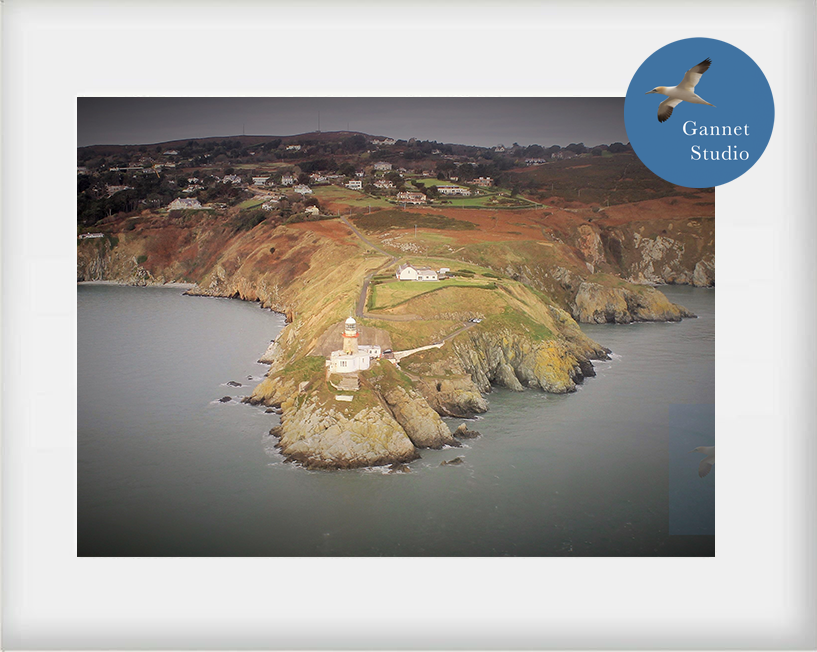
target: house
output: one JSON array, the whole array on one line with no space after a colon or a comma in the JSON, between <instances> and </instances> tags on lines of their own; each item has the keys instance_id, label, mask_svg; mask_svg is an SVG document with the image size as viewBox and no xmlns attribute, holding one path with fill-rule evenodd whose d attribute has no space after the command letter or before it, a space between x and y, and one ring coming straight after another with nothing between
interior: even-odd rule
<instances>
[{"instance_id":1,"label":"house","mask_svg":"<svg viewBox=\"0 0 817 652\"><path fill-rule=\"evenodd\" d=\"M359 178L363 178L365 176L365 172L363 171L356 171L355 174L355 176Z\"/></svg>"},{"instance_id":2,"label":"house","mask_svg":"<svg viewBox=\"0 0 817 652\"><path fill-rule=\"evenodd\" d=\"M396 140L392 138L385 138L381 140L373 140L370 142L374 145L381 145L390 146L395 144Z\"/></svg>"},{"instance_id":3,"label":"house","mask_svg":"<svg viewBox=\"0 0 817 652\"><path fill-rule=\"evenodd\" d=\"M133 189L133 187L126 185L107 185L106 188L108 197L110 198L113 195L119 192L131 189Z\"/></svg>"},{"instance_id":4,"label":"house","mask_svg":"<svg viewBox=\"0 0 817 652\"><path fill-rule=\"evenodd\" d=\"M493 185L493 179L490 177L479 177L471 180L472 184L482 187L489 187Z\"/></svg>"},{"instance_id":5,"label":"house","mask_svg":"<svg viewBox=\"0 0 817 652\"><path fill-rule=\"evenodd\" d=\"M342 350L331 351L330 358L326 362L330 374L334 373L341 374L353 373L368 369L373 361L379 359L381 351L380 346L374 345L359 345L359 334L355 319L350 316L345 322L342 337Z\"/></svg>"},{"instance_id":6,"label":"house","mask_svg":"<svg viewBox=\"0 0 817 652\"><path fill-rule=\"evenodd\" d=\"M310 175L310 182L313 184L323 184L328 183L327 177L319 173L314 173Z\"/></svg>"},{"instance_id":7,"label":"house","mask_svg":"<svg viewBox=\"0 0 817 652\"><path fill-rule=\"evenodd\" d=\"M392 189L395 187L392 181L383 179L379 179L374 182L374 186L379 189L385 190Z\"/></svg>"},{"instance_id":8,"label":"house","mask_svg":"<svg viewBox=\"0 0 817 652\"><path fill-rule=\"evenodd\" d=\"M418 192L412 192L406 191L397 193L397 201L414 204L419 204L426 203L426 195L422 193Z\"/></svg>"},{"instance_id":9,"label":"house","mask_svg":"<svg viewBox=\"0 0 817 652\"><path fill-rule=\"evenodd\" d=\"M454 195L469 196L472 194L470 190L466 188L457 186L445 185L446 186L440 185L437 188L439 194L444 195Z\"/></svg>"},{"instance_id":10,"label":"house","mask_svg":"<svg viewBox=\"0 0 817 652\"><path fill-rule=\"evenodd\" d=\"M180 153L176 150L168 150L164 152L163 151L163 155L170 156L176 156Z\"/></svg>"},{"instance_id":11,"label":"house","mask_svg":"<svg viewBox=\"0 0 817 652\"><path fill-rule=\"evenodd\" d=\"M321 213L320 212L317 206L310 206L305 209L305 213L310 216L317 216Z\"/></svg>"},{"instance_id":12,"label":"house","mask_svg":"<svg viewBox=\"0 0 817 652\"><path fill-rule=\"evenodd\" d=\"M225 175L222 179L222 183L230 183L234 185L238 185L242 183L242 180L240 176L234 174Z\"/></svg>"},{"instance_id":13,"label":"house","mask_svg":"<svg viewBox=\"0 0 817 652\"><path fill-rule=\"evenodd\" d=\"M504 145L500 144L498 145L493 147L493 151L496 152L501 153L506 151L506 149Z\"/></svg>"},{"instance_id":14,"label":"house","mask_svg":"<svg viewBox=\"0 0 817 652\"><path fill-rule=\"evenodd\" d=\"M392 164L387 162L380 161L373 164L373 169L376 171L390 171L392 168Z\"/></svg>"},{"instance_id":15,"label":"house","mask_svg":"<svg viewBox=\"0 0 817 652\"><path fill-rule=\"evenodd\" d=\"M258 176L252 178L254 186L259 186L259 187L263 186L267 184L270 178L269 176Z\"/></svg>"},{"instance_id":16,"label":"house","mask_svg":"<svg viewBox=\"0 0 817 652\"><path fill-rule=\"evenodd\" d=\"M348 181L345 185L348 189L355 190L362 190L362 181L359 179L353 179Z\"/></svg>"},{"instance_id":17,"label":"house","mask_svg":"<svg viewBox=\"0 0 817 652\"><path fill-rule=\"evenodd\" d=\"M274 210L281 201L277 198L270 198L263 203L261 207L263 210L268 211Z\"/></svg>"},{"instance_id":18,"label":"house","mask_svg":"<svg viewBox=\"0 0 817 652\"><path fill-rule=\"evenodd\" d=\"M168 210L200 209L202 207L198 199L192 198L177 198L168 205Z\"/></svg>"},{"instance_id":19,"label":"house","mask_svg":"<svg viewBox=\"0 0 817 652\"><path fill-rule=\"evenodd\" d=\"M308 185L301 184L294 187L293 190L295 192L303 195L312 194L312 190Z\"/></svg>"},{"instance_id":20,"label":"house","mask_svg":"<svg viewBox=\"0 0 817 652\"><path fill-rule=\"evenodd\" d=\"M541 158L533 158L529 159L526 159L525 164L526 162L526 166L535 166L544 165L546 162L546 160Z\"/></svg>"},{"instance_id":21,"label":"house","mask_svg":"<svg viewBox=\"0 0 817 652\"><path fill-rule=\"evenodd\" d=\"M84 233L86 234L81 234L77 237L82 240L87 239L93 239L105 237L103 233Z\"/></svg>"},{"instance_id":22,"label":"house","mask_svg":"<svg viewBox=\"0 0 817 652\"><path fill-rule=\"evenodd\" d=\"M287 152L288 151L300 151L301 149L301 145L290 145L286 147Z\"/></svg>"},{"instance_id":23,"label":"house","mask_svg":"<svg viewBox=\"0 0 817 652\"><path fill-rule=\"evenodd\" d=\"M396 273L397 279L401 281L435 281L439 280L437 272L431 268L425 267L416 267L407 263L398 267Z\"/></svg>"},{"instance_id":24,"label":"house","mask_svg":"<svg viewBox=\"0 0 817 652\"><path fill-rule=\"evenodd\" d=\"M282 176L281 181L281 185L288 186L293 185L297 183L297 179L294 175L287 173Z\"/></svg>"}]
</instances>

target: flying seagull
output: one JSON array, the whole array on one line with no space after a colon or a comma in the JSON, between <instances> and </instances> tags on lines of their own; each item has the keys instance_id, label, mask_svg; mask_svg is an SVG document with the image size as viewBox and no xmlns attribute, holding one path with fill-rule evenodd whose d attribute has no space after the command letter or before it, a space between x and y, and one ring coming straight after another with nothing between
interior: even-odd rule
<instances>
[{"instance_id":1,"label":"flying seagull","mask_svg":"<svg viewBox=\"0 0 817 652\"><path fill-rule=\"evenodd\" d=\"M712 105L695 94L694 89L704 73L708 70L712 61L708 58L687 71L681 83L674 87L659 86L644 94L656 93L666 95L667 99L660 103L658 110L658 120L662 123L669 119L675 107L683 101L698 104Z\"/></svg>"},{"instance_id":2,"label":"flying seagull","mask_svg":"<svg viewBox=\"0 0 817 652\"><path fill-rule=\"evenodd\" d=\"M703 478L709 473L715 463L715 446L699 446L691 452L696 452L704 454L706 456L701 462L698 469L699 477Z\"/></svg>"}]
</instances>

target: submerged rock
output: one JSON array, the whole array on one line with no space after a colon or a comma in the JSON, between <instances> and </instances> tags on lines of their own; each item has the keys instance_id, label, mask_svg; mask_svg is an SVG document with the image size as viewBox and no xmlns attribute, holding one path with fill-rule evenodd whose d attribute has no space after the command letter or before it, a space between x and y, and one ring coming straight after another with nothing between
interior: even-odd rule
<instances>
[{"instance_id":1,"label":"submerged rock","mask_svg":"<svg viewBox=\"0 0 817 652\"><path fill-rule=\"evenodd\" d=\"M460 457L456 457L451 460L441 462L440 466L455 465L460 465L464 463L464 460Z\"/></svg>"},{"instance_id":2,"label":"submerged rock","mask_svg":"<svg viewBox=\"0 0 817 652\"><path fill-rule=\"evenodd\" d=\"M224 403L232 401L232 398L229 396L225 396L220 399L219 398L219 402Z\"/></svg>"},{"instance_id":3,"label":"submerged rock","mask_svg":"<svg viewBox=\"0 0 817 652\"><path fill-rule=\"evenodd\" d=\"M236 381L230 381L226 383L228 386L235 387L242 387L242 384Z\"/></svg>"}]
</instances>

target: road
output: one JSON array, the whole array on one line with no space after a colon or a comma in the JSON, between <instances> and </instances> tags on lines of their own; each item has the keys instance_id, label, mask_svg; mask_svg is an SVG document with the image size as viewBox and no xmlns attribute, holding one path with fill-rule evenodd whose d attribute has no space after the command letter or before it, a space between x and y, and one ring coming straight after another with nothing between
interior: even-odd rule
<instances>
[{"instance_id":1,"label":"road","mask_svg":"<svg viewBox=\"0 0 817 652\"><path fill-rule=\"evenodd\" d=\"M405 321L424 320L420 315L388 315L365 313L365 307L368 291L372 278L383 269L400 261L397 257L376 245L367 238L344 216L340 216L341 221L365 244L372 249L387 257L387 261L367 275L364 279L356 307L356 317L392 321ZM445 337L441 342L446 342L463 332L475 326L477 323L469 322L459 329Z\"/></svg>"}]
</instances>

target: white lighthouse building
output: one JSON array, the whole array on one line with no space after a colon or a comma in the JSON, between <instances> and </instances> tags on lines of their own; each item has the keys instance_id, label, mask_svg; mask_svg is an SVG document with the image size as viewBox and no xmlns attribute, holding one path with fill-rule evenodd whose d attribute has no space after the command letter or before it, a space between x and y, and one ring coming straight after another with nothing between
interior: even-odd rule
<instances>
[{"instance_id":1,"label":"white lighthouse building","mask_svg":"<svg viewBox=\"0 0 817 652\"><path fill-rule=\"evenodd\" d=\"M355 319L351 316L346 320L342 338L342 350L331 351L329 363L329 373L351 373L368 369L372 361L378 359L381 353L380 346L359 344L359 334Z\"/></svg>"}]
</instances>

